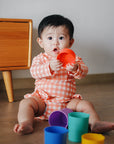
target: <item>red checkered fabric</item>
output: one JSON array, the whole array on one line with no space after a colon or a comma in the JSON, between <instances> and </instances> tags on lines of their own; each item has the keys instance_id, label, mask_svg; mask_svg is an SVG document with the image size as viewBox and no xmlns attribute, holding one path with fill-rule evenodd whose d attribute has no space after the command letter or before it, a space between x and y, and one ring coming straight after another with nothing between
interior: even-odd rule
<instances>
[{"instance_id":1,"label":"red checkered fabric","mask_svg":"<svg viewBox=\"0 0 114 144\"><path fill-rule=\"evenodd\" d=\"M80 79L86 76L88 69L80 57L76 56L76 61L78 64L79 65L77 71L73 72L68 72L65 68L61 68L61 70L51 73L49 66L49 60L52 58L45 53L41 53L33 59L32 65L30 69L31 74L32 76L35 80L35 89L33 93L31 94L27 94L23 97L27 98L33 96L38 96L43 100L45 101L46 105L46 110L43 116L39 117L42 119L48 119L49 116L53 111L58 110L65 108L68 102L73 98L77 98L82 99L82 98L80 94L75 94L76 92L76 88L75 79Z\"/></svg>"}]
</instances>

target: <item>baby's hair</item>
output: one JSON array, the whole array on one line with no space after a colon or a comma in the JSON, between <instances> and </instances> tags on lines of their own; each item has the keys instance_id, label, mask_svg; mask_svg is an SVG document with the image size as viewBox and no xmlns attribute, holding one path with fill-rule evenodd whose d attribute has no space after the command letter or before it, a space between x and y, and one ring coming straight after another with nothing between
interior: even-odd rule
<instances>
[{"instance_id":1,"label":"baby's hair","mask_svg":"<svg viewBox=\"0 0 114 144\"><path fill-rule=\"evenodd\" d=\"M38 37L42 38L41 37L41 35L44 29L49 26L49 27L53 26L52 27L64 26L68 29L70 38L71 40L73 38L74 28L73 24L72 23L69 19L64 17L60 15L52 15L45 17L40 23L38 27Z\"/></svg>"}]
</instances>

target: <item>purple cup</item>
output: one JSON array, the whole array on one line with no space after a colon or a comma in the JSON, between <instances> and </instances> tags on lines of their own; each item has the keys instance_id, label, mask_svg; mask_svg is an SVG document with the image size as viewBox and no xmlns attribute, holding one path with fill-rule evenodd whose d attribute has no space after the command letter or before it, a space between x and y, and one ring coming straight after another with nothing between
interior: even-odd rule
<instances>
[{"instance_id":1,"label":"purple cup","mask_svg":"<svg viewBox=\"0 0 114 144\"><path fill-rule=\"evenodd\" d=\"M74 111L70 110L72 109L65 108L64 109L52 112L49 118L49 125L52 126L61 126L67 128L68 124L68 114Z\"/></svg>"}]
</instances>

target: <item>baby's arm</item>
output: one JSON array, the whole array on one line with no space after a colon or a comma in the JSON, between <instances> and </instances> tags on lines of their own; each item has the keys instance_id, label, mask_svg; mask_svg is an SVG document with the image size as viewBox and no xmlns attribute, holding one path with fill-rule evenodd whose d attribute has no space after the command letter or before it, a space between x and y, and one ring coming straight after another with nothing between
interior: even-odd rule
<instances>
[{"instance_id":1,"label":"baby's arm","mask_svg":"<svg viewBox=\"0 0 114 144\"><path fill-rule=\"evenodd\" d=\"M69 72L69 74L73 75L75 79L79 79L83 78L87 75L88 71L88 68L85 64L80 57L79 58L77 55L75 64L70 65L68 64L66 68Z\"/></svg>"},{"instance_id":2,"label":"baby's arm","mask_svg":"<svg viewBox=\"0 0 114 144\"><path fill-rule=\"evenodd\" d=\"M32 65L31 64L30 72L33 78L35 79L39 79L44 77L48 77L52 75L51 71L50 70L49 61L44 57L42 53L41 54L33 58Z\"/></svg>"},{"instance_id":3,"label":"baby's arm","mask_svg":"<svg viewBox=\"0 0 114 144\"><path fill-rule=\"evenodd\" d=\"M55 58L54 58L50 60L49 63L50 68L51 72L58 71L61 69L62 65L62 63L58 60Z\"/></svg>"}]
</instances>

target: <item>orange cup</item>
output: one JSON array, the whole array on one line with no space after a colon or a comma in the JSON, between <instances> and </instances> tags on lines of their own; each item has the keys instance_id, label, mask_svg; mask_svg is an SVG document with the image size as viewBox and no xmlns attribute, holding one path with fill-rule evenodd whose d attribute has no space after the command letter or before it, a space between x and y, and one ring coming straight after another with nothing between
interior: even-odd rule
<instances>
[{"instance_id":1,"label":"orange cup","mask_svg":"<svg viewBox=\"0 0 114 144\"><path fill-rule=\"evenodd\" d=\"M66 48L65 48L61 50L57 57L57 59L61 61L63 63L63 67L66 67L67 63L68 64L76 63L75 62L76 55L73 50Z\"/></svg>"}]
</instances>

